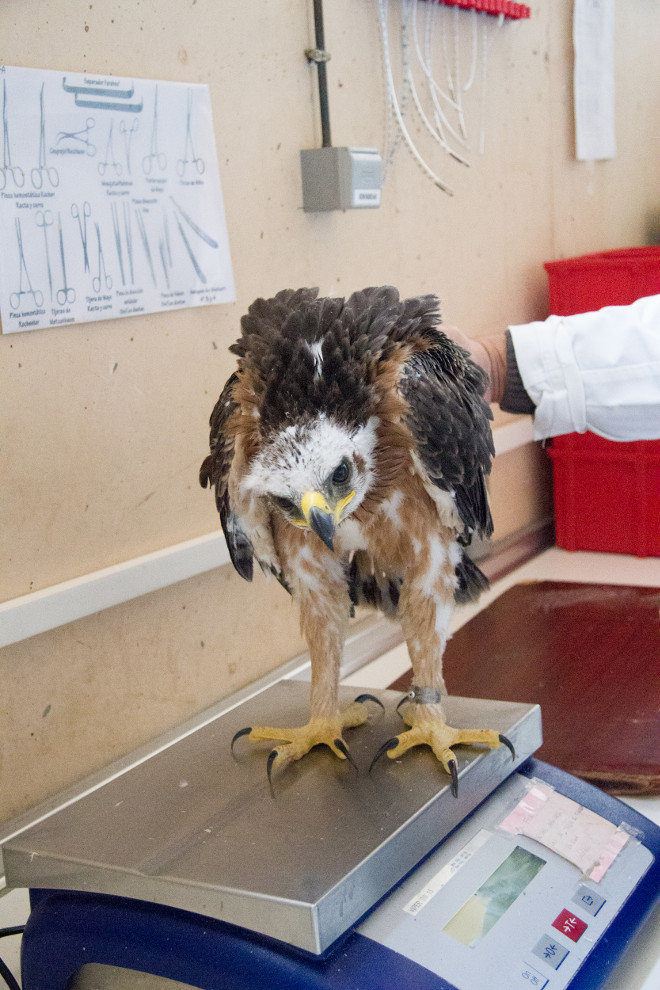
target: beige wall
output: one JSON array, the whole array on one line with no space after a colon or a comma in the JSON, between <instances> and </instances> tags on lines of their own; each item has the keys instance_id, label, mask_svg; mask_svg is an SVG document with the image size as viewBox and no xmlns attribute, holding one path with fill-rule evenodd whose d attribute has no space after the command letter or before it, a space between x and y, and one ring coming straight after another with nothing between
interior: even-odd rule
<instances>
[{"instance_id":1,"label":"beige wall","mask_svg":"<svg viewBox=\"0 0 660 990\"><path fill-rule=\"evenodd\" d=\"M438 292L446 320L476 333L546 315L547 295L544 259L643 243L649 216L657 209L658 79L656 44L660 9L652 0L617 5L616 57L618 158L610 162L580 163L573 158L571 4L568 0L535 0L531 20L490 29L486 151L466 170L419 142L456 191L452 199L435 189L402 147L388 173L380 210L308 215L302 212L298 152L320 143L315 77L302 52L313 43L311 0L222 0L128 2L59 0L33 5L7 0L0 6L0 63L209 83L238 299L234 304L0 337L3 415L3 554L1 596L9 599L216 529L213 499L197 485L197 467L205 451L209 411L233 365L226 348L237 336L238 318L254 297L291 285L319 285L324 293L346 293L369 284L395 283L403 293ZM14 814L247 682L301 649L295 613L280 589L245 585L225 569L172 587L1 651L0 668L4 760L0 791L0 820ZM384 96L375 0L326 0L325 9L333 143L384 147ZM532 447L500 457L493 478L493 506L499 538L527 525L548 510L547 465Z\"/></svg>"}]
</instances>

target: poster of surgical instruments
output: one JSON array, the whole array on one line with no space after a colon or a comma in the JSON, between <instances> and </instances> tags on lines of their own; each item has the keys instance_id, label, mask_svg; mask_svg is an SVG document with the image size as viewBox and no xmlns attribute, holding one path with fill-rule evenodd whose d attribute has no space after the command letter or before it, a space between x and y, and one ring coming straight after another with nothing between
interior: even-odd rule
<instances>
[{"instance_id":1,"label":"poster of surgical instruments","mask_svg":"<svg viewBox=\"0 0 660 990\"><path fill-rule=\"evenodd\" d=\"M2 116L2 156L0 162L0 308L3 334L70 324L236 300L213 128L208 86L0 66L0 105Z\"/></svg>"}]
</instances>

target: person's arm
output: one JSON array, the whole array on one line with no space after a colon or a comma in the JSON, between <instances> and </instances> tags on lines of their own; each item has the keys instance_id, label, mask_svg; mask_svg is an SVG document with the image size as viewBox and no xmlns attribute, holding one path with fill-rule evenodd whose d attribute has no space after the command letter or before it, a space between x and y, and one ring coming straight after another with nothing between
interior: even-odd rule
<instances>
[{"instance_id":1,"label":"person's arm","mask_svg":"<svg viewBox=\"0 0 660 990\"><path fill-rule=\"evenodd\" d=\"M492 385L486 398L506 411L517 413L534 413L534 432L537 439L573 432L591 431L609 439L622 441L660 438L660 295L642 298L629 306L607 307L596 312L563 317L551 316L546 320L520 326L512 326L504 333L471 339L450 327L446 330L489 374Z\"/></svg>"},{"instance_id":2,"label":"person's arm","mask_svg":"<svg viewBox=\"0 0 660 990\"><path fill-rule=\"evenodd\" d=\"M573 432L590 431L609 439L625 441L660 438L660 295L640 299L631 305L606 307L595 312L562 317L552 316L543 322L509 327L516 362L524 388L535 406L534 431L537 439Z\"/></svg>"}]
</instances>

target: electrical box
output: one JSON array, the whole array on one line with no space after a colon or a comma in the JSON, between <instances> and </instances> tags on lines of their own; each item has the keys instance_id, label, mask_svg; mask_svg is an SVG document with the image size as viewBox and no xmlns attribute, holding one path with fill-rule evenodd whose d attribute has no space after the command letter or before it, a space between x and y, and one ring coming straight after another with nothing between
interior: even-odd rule
<instances>
[{"instance_id":1,"label":"electrical box","mask_svg":"<svg viewBox=\"0 0 660 990\"><path fill-rule=\"evenodd\" d=\"M307 212L313 212L359 208L374 208L380 206L382 178L382 161L377 150L368 148L330 147L301 150L301 160L303 199L303 209Z\"/></svg>"}]
</instances>

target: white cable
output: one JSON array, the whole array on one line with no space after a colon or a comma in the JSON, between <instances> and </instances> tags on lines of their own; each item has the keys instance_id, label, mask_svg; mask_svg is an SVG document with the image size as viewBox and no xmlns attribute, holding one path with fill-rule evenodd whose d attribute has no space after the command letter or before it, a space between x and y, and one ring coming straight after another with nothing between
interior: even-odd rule
<instances>
[{"instance_id":1,"label":"white cable","mask_svg":"<svg viewBox=\"0 0 660 990\"><path fill-rule=\"evenodd\" d=\"M472 86L476 75L477 53L478 44L477 43L477 13L476 8L472 8L471 12L472 28L472 57L470 74L467 82L463 87L463 91L468 91Z\"/></svg>"},{"instance_id":2,"label":"white cable","mask_svg":"<svg viewBox=\"0 0 660 990\"><path fill-rule=\"evenodd\" d=\"M485 152L485 130L487 74L488 50L493 39L488 40L488 17L484 17L482 28L481 82L480 117L479 151L482 156ZM498 30L503 24L505 19L503 14L499 14L497 24Z\"/></svg>"},{"instance_id":3,"label":"white cable","mask_svg":"<svg viewBox=\"0 0 660 990\"><path fill-rule=\"evenodd\" d=\"M455 96L460 130L464 141L467 141L467 134L462 105L462 96L460 80L459 31L459 8L455 6L453 12L454 42L454 64L456 85L455 86Z\"/></svg>"},{"instance_id":4,"label":"white cable","mask_svg":"<svg viewBox=\"0 0 660 990\"><path fill-rule=\"evenodd\" d=\"M430 122L423 108L416 89L410 64L404 56L404 70L408 79L413 100L421 120L433 139L437 141L443 149L460 163L469 166L469 162L454 152L446 140L442 125L443 121L454 136L460 141L459 137L448 122L437 101L433 101L436 111L435 119L436 127ZM423 59L416 27L416 11L417 7L416 0L412 0L412 4L408 1L409 10L406 16L410 18L416 51L421 68L430 84L434 82L429 73ZM433 86L430 85L430 95L433 100Z\"/></svg>"},{"instance_id":5,"label":"white cable","mask_svg":"<svg viewBox=\"0 0 660 990\"><path fill-rule=\"evenodd\" d=\"M451 124L438 102L436 93L439 93L455 110L459 109L456 102L441 88L433 76L430 64L429 26L427 23L427 35L425 39L425 47L429 53L426 58L422 55L416 25L416 9L415 0L413 0L413 14L412 21L416 52L420 66L428 82L430 96L435 109L434 117L436 129L442 137L441 142L449 154L462 164L469 166L469 162L452 150L448 144L444 135L444 127L448 130L458 143L466 147L466 142ZM431 9L431 3L427 7Z\"/></svg>"},{"instance_id":6,"label":"white cable","mask_svg":"<svg viewBox=\"0 0 660 990\"><path fill-rule=\"evenodd\" d=\"M455 97L455 88L450 66L450 60L447 45L447 40L446 21L449 13L444 5L442 9L441 21L442 25L442 46L444 59L447 75L447 80L449 91L452 95L452 97Z\"/></svg>"},{"instance_id":7,"label":"white cable","mask_svg":"<svg viewBox=\"0 0 660 990\"><path fill-rule=\"evenodd\" d=\"M389 51L389 41L387 25L387 10L388 0L378 0L379 16L383 41L383 47L388 86L388 92L391 105L393 111L403 138L409 150L422 170L429 176L436 186L449 195L453 195L453 192L426 163L417 150L405 126L396 95Z\"/></svg>"},{"instance_id":8,"label":"white cable","mask_svg":"<svg viewBox=\"0 0 660 990\"><path fill-rule=\"evenodd\" d=\"M485 108L486 96L487 74L487 50L488 46L487 29L487 18L484 18L482 28L481 77L480 106L479 154L483 155L485 151Z\"/></svg>"},{"instance_id":9,"label":"white cable","mask_svg":"<svg viewBox=\"0 0 660 990\"><path fill-rule=\"evenodd\" d=\"M446 92L442 88L433 76L430 65L430 46L431 22L427 20L427 24L425 30L425 43L426 55L422 54L417 27L417 3L413 0L412 4L407 0L412 9L412 15L411 19L416 52L420 66L429 83L454 109L459 109L456 101ZM427 6L427 12L433 8L430 2Z\"/></svg>"},{"instance_id":10,"label":"white cable","mask_svg":"<svg viewBox=\"0 0 660 990\"><path fill-rule=\"evenodd\" d=\"M385 144L383 156L383 170L382 181L384 182L397 149L401 140L401 133L397 126L395 132L395 124L388 72L389 53L388 49L387 32L382 31L382 22L380 35L383 60L382 67L384 88L386 92L385 107ZM387 1L385 7L385 16L387 19Z\"/></svg>"}]
</instances>

